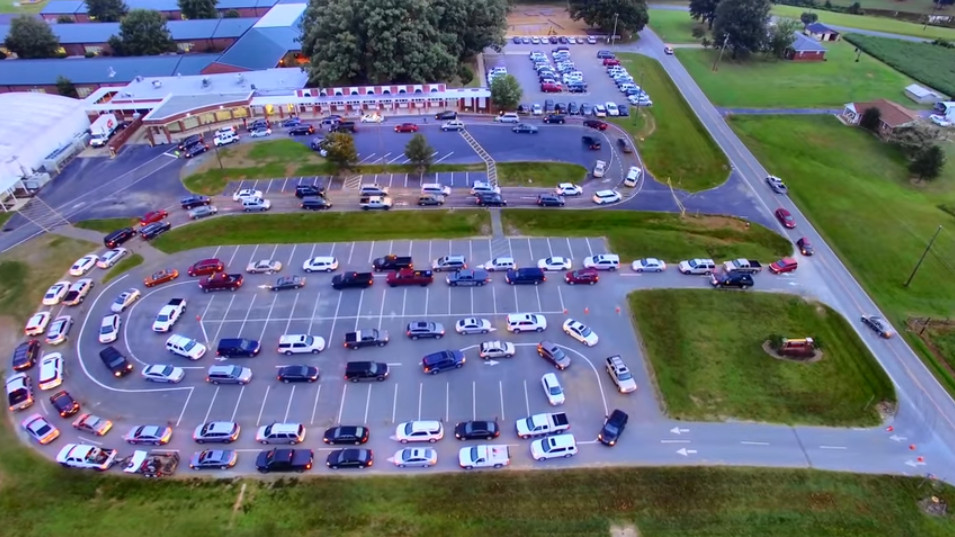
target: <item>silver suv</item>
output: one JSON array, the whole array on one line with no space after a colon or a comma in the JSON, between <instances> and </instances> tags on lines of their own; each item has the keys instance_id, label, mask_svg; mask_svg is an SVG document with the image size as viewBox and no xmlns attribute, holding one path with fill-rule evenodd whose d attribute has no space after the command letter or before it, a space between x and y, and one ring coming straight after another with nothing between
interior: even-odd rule
<instances>
[{"instance_id":1,"label":"silver suv","mask_svg":"<svg viewBox=\"0 0 955 537\"><path fill-rule=\"evenodd\" d=\"M467 268L466 258L462 255L449 255L438 258L432 262L432 270L437 271L453 271Z\"/></svg>"},{"instance_id":2,"label":"silver suv","mask_svg":"<svg viewBox=\"0 0 955 537\"><path fill-rule=\"evenodd\" d=\"M217 365L209 367L206 378L207 382L214 384L248 384L252 378L252 371L250 368L230 365Z\"/></svg>"}]
</instances>

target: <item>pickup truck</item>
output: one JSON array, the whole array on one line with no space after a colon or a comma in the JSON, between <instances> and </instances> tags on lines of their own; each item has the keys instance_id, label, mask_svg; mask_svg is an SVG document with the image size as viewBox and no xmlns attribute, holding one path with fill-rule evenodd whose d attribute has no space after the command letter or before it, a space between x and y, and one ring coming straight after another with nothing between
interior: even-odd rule
<instances>
[{"instance_id":1,"label":"pickup truck","mask_svg":"<svg viewBox=\"0 0 955 537\"><path fill-rule=\"evenodd\" d=\"M332 286L334 289L355 288L366 288L373 285L373 273L367 273L349 272L334 276L332 280Z\"/></svg>"},{"instance_id":2,"label":"pickup truck","mask_svg":"<svg viewBox=\"0 0 955 537\"><path fill-rule=\"evenodd\" d=\"M360 198L359 205L363 210L379 209L380 210L390 210L393 204L392 199L387 196L370 196Z\"/></svg>"},{"instance_id":3,"label":"pickup truck","mask_svg":"<svg viewBox=\"0 0 955 537\"><path fill-rule=\"evenodd\" d=\"M754 274L759 272L762 270L762 266L757 260L739 259L727 261L722 265L725 273L741 273Z\"/></svg>"},{"instance_id":4,"label":"pickup truck","mask_svg":"<svg viewBox=\"0 0 955 537\"><path fill-rule=\"evenodd\" d=\"M375 258L372 264L373 269L377 272L388 270L413 269L414 267L412 256L398 256L394 254L390 254L383 257Z\"/></svg>"},{"instance_id":5,"label":"pickup truck","mask_svg":"<svg viewBox=\"0 0 955 537\"><path fill-rule=\"evenodd\" d=\"M132 456L127 459L123 472L133 474L139 474L148 478L157 478L174 474L178 467L180 462L180 457L178 453L174 451L150 451L136 450Z\"/></svg>"},{"instance_id":6,"label":"pickup truck","mask_svg":"<svg viewBox=\"0 0 955 537\"><path fill-rule=\"evenodd\" d=\"M56 458L57 462L63 466L84 469L93 469L101 471L107 470L116 462L117 450L113 449L104 449L92 445L76 444L68 444L61 449Z\"/></svg>"},{"instance_id":7,"label":"pickup truck","mask_svg":"<svg viewBox=\"0 0 955 537\"><path fill-rule=\"evenodd\" d=\"M388 332L375 329L370 329L346 333L344 346L349 349L356 350L365 347L372 346L383 347L389 342L390 338Z\"/></svg>"},{"instance_id":8,"label":"pickup truck","mask_svg":"<svg viewBox=\"0 0 955 537\"><path fill-rule=\"evenodd\" d=\"M522 439L561 432L569 430L570 426L566 413L544 413L533 415L527 418L517 420L516 425L517 434Z\"/></svg>"},{"instance_id":9,"label":"pickup truck","mask_svg":"<svg viewBox=\"0 0 955 537\"><path fill-rule=\"evenodd\" d=\"M601 160L597 160L594 166L592 174L594 178L602 178L605 174L607 166L606 162Z\"/></svg>"},{"instance_id":10,"label":"pickup truck","mask_svg":"<svg viewBox=\"0 0 955 537\"><path fill-rule=\"evenodd\" d=\"M158 332L168 332L180 317L186 310L186 299L182 298L175 298L170 300L168 304L163 307L158 314L152 326L153 331Z\"/></svg>"},{"instance_id":11,"label":"pickup truck","mask_svg":"<svg viewBox=\"0 0 955 537\"><path fill-rule=\"evenodd\" d=\"M415 285L426 286L432 283L434 279L432 270L416 270L407 268L388 273L387 280L388 285L392 287L410 285Z\"/></svg>"},{"instance_id":12,"label":"pickup truck","mask_svg":"<svg viewBox=\"0 0 955 537\"><path fill-rule=\"evenodd\" d=\"M510 464L509 448L505 445L477 445L475 446L461 448L459 452L459 465L463 468L468 470L476 468L501 468Z\"/></svg>"},{"instance_id":13,"label":"pickup truck","mask_svg":"<svg viewBox=\"0 0 955 537\"><path fill-rule=\"evenodd\" d=\"M445 277L446 281L449 286L482 286L491 281L488 271L481 269L461 269Z\"/></svg>"},{"instance_id":14,"label":"pickup truck","mask_svg":"<svg viewBox=\"0 0 955 537\"><path fill-rule=\"evenodd\" d=\"M221 291L226 290L234 292L243 285L244 277L241 273L236 274L216 273L200 280L199 285L200 289L207 293L213 291Z\"/></svg>"},{"instance_id":15,"label":"pickup truck","mask_svg":"<svg viewBox=\"0 0 955 537\"><path fill-rule=\"evenodd\" d=\"M273 471L282 472L294 471L299 472L303 472L312 468L314 457L314 452L310 449L271 449L273 450L261 451L256 458L256 466L258 471L262 473L268 473Z\"/></svg>"}]
</instances>

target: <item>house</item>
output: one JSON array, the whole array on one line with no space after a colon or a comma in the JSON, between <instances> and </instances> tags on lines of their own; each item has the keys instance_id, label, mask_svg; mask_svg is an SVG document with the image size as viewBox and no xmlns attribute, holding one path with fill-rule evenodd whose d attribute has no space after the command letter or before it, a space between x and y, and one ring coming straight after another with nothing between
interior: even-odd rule
<instances>
[{"instance_id":1,"label":"house","mask_svg":"<svg viewBox=\"0 0 955 537\"><path fill-rule=\"evenodd\" d=\"M794 34L794 42L786 52L786 58L795 61L824 61L827 49L811 38L797 31Z\"/></svg>"},{"instance_id":2,"label":"house","mask_svg":"<svg viewBox=\"0 0 955 537\"><path fill-rule=\"evenodd\" d=\"M934 104L945 100L945 96L917 84L912 84L907 86L904 91L905 95L915 102L921 104Z\"/></svg>"},{"instance_id":3,"label":"house","mask_svg":"<svg viewBox=\"0 0 955 537\"><path fill-rule=\"evenodd\" d=\"M809 36L818 41L838 41L840 38L840 33L832 29L821 23L815 22L806 26L804 30L805 35Z\"/></svg>"},{"instance_id":4,"label":"house","mask_svg":"<svg viewBox=\"0 0 955 537\"><path fill-rule=\"evenodd\" d=\"M843 123L853 126L858 126L865 111L870 108L877 108L880 112L880 118L879 135L884 136L899 127L913 123L919 116L917 112L905 108L897 103L884 99L880 99L869 102L848 103L844 106L844 110L838 117Z\"/></svg>"}]
</instances>

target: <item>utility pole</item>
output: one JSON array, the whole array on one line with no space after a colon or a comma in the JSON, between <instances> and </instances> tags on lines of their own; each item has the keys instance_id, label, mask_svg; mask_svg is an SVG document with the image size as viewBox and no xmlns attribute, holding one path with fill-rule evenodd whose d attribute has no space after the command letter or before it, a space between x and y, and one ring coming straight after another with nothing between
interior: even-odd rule
<instances>
[{"instance_id":1,"label":"utility pole","mask_svg":"<svg viewBox=\"0 0 955 537\"><path fill-rule=\"evenodd\" d=\"M615 41L616 35L617 25L619 13L615 13L614 16L614 24L612 34L610 37L610 44L613 45Z\"/></svg>"},{"instance_id":2,"label":"utility pole","mask_svg":"<svg viewBox=\"0 0 955 537\"><path fill-rule=\"evenodd\" d=\"M718 65L721 60L729 39L729 35L725 34L723 42L719 54L713 64L712 69L714 72L718 70Z\"/></svg>"},{"instance_id":3,"label":"utility pole","mask_svg":"<svg viewBox=\"0 0 955 537\"><path fill-rule=\"evenodd\" d=\"M904 287L909 287L909 286L930 250L933 244L942 230L942 226L939 225L935 233L929 242L918 261L909 277L904 284Z\"/></svg>"},{"instance_id":4,"label":"utility pole","mask_svg":"<svg viewBox=\"0 0 955 537\"><path fill-rule=\"evenodd\" d=\"M209 131L210 138L212 138L214 147L214 151L220 170L224 169L218 149L218 144L215 144L215 137L211 127L210 126Z\"/></svg>"}]
</instances>

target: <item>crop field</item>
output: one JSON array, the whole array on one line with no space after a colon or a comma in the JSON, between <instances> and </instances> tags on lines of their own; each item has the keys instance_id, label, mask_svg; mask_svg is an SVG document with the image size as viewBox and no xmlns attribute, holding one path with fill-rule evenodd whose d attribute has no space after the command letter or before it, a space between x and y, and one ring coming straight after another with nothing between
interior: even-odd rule
<instances>
[{"instance_id":1,"label":"crop field","mask_svg":"<svg viewBox=\"0 0 955 537\"><path fill-rule=\"evenodd\" d=\"M947 95L955 95L955 49L922 42L915 42L857 34L847 34L844 38L872 56L910 77Z\"/></svg>"}]
</instances>

